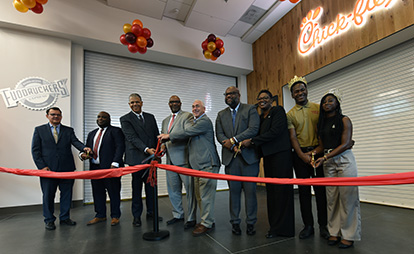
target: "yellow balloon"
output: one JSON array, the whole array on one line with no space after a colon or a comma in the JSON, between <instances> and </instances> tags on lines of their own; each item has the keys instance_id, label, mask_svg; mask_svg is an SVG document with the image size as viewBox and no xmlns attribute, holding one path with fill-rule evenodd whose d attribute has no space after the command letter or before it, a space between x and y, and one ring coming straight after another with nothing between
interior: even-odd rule
<instances>
[{"instance_id":1,"label":"yellow balloon","mask_svg":"<svg viewBox=\"0 0 414 254\"><path fill-rule=\"evenodd\" d=\"M212 55L212 54L213 53L208 50L207 49L204 53L205 58L207 59L211 59Z\"/></svg>"},{"instance_id":2,"label":"yellow balloon","mask_svg":"<svg viewBox=\"0 0 414 254\"><path fill-rule=\"evenodd\" d=\"M212 52L213 51L216 49L216 45L214 41L213 43L212 41L207 44L207 49Z\"/></svg>"},{"instance_id":3,"label":"yellow balloon","mask_svg":"<svg viewBox=\"0 0 414 254\"><path fill-rule=\"evenodd\" d=\"M14 0L13 3L14 6L17 11L24 13L28 11L29 9L23 4L18 0Z\"/></svg>"},{"instance_id":4,"label":"yellow balloon","mask_svg":"<svg viewBox=\"0 0 414 254\"><path fill-rule=\"evenodd\" d=\"M35 7L36 3L36 1L34 0L20 0L22 4L23 3L27 8L31 8Z\"/></svg>"},{"instance_id":5,"label":"yellow balloon","mask_svg":"<svg viewBox=\"0 0 414 254\"><path fill-rule=\"evenodd\" d=\"M126 34L127 33L131 31L131 24L126 23L125 25L124 23L123 30Z\"/></svg>"}]
</instances>

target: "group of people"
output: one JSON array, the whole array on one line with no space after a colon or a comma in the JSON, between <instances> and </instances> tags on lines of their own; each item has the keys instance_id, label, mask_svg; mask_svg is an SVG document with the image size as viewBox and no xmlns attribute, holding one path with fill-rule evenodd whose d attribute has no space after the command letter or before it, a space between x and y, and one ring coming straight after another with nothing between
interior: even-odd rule
<instances>
[{"instance_id":1,"label":"group of people","mask_svg":"<svg viewBox=\"0 0 414 254\"><path fill-rule=\"evenodd\" d=\"M357 176L357 170L352 151L352 125L350 119L342 114L340 106L341 96L337 90L331 90L322 99L320 105L307 100L307 83L304 78L295 76L289 83L289 89L296 104L287 114L282 106L273 106L273 96L269 90L261 90L256 98L261 112L260 116L255 106L241 103L239 89L232 86L227 88L224 94L227 107L218 113L215 125L215 136L212 120L206 115L204 102L196 99L192 105L192 114L181 109L182 104L178 95L171 96L168 103L172 113L163 120L160 134L154 115L142 111L143 102L140 94L130 94L129 99L130 112L120 118L121 128L112 126L110 116L107 112L100 112L97 117L98 128L88 134L86 145L77 139L72 128L61 125L62 113L58 107L49 108L45 113L50 122L35 128L32 143L32 155L37 167L43 170L60 171L74 171L75 167L71 150L72 145L80 151L80 159L90 161L90 170L123 167L124 163L132 166L140 164L149 156L154 155L158 140L163 142L162 149L166 152L167 164L208 172L218 173L221 165L214 138L222 145L222 163L225 167L225 173L237 176L259 176L259 158L263 158L265 177L293 178L293 166L297 178ZM214 229L215 225L214 209L217 180L183 175L167 170L167 188L172 207L172 218L167 221L167 225L184 222L184 229L192 229L193 236L200 236ZM314 186L320 236L328 239L328 244L346 248L350 248L355 240L360 240L360 213L358 191L357 187ZM293 185L266 184L269 227L267 238L279 236L291 237L295 235ZM242 235L240 212L244 195L246 235L256 234L257 210L256 183L228 180L229 192L230 221L233 235ZM47 230L55 230L54 199L57 188L61 191L59 224L75 225L69 214L74 180L64 179L40 178L43 195L43 213ZM121 178L91 180L96 216L86 224L92 225L106 220L106 190L111 200L111 225L119 225ZM153 203L154 190L146 180L148 176L145 169L132 174L132 203L133 225L139 227L143 210L142 189L144 184L146 196L146 219L157 219L161 221L162 217L154 218ZM312 213L312 199L311 186L299 186L300 209L304 226L298 237L304 239L314 234L314 221ZM182 204L182 187L186 190L187 217ZM197 224L197 207L199 208L201 221Z\"/></svg>"}]
</instances>

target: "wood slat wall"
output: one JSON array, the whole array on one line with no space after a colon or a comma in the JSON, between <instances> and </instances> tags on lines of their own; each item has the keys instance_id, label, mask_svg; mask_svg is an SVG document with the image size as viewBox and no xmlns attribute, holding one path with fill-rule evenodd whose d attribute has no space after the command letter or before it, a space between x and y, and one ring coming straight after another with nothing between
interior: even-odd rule
<instances>
[{"instance_id":1,"label":"wood slat wall","mask_svg":"<svg viewBox=\"0 0 414 254\"><path fill-rule=\"evenodd\" d=\"M309 11L321 6L324 11L319 22L321 27L332 23L338 14L346 15L352 12L357 0L305 0L300 3L253 44L253 55L254 71L247 76L248 102L254 104L258 92L262 89L268 89L282 100L282 87L295 75L304 76L352 53L392 34L414 24L414 0L392 0L396 2L391 8L372 13L364 26L357 28L353 26L345 33L335 37L306 56L302 56L297 49L297 43L300 32L300 24Z\"/></svg>"}]
</instances>

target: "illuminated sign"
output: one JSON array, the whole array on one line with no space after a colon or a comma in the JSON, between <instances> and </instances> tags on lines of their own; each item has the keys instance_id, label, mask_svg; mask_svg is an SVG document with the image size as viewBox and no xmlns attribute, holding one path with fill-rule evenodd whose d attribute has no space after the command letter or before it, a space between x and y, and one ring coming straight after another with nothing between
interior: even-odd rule
<instances>
[{"instance_id":1,"label":"illuminated sign","mask_svg":"<svg viewBox=\"0 0 414 254\"><path fill-rule=\"evenodd\" d=\"M338 14L335 21L328 25L323 27L321 27L317 21L322 17L323 10L322 6L310 11L304 19L303 17L298 43L298 50L302 55L306 55L336 36L345 33L353 25L357 27L361 27L365 24L368 15L376 11L386 8L390 8L395 1L396 0L357 0L353 12L347 15Z\"/></svg>"}]
</instances>

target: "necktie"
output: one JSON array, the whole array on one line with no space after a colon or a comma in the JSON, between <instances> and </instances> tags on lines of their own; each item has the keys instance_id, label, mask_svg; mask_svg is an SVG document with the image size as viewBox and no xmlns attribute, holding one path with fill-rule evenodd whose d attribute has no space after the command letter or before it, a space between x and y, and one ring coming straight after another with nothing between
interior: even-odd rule
<instances>
[{"instance_id":1,"label":"necktie","mask_svg":"<svg viewBox=\"0 0 414 254\"><path fill-rule=\"evenodd\" d=\"M169 125L168 130L168 132L169 134L174 121L176 115L174 113L172 116L172 119Z\"/></svg>"},{"instance_id":2,"label":"necktie","mask_svg":"<svg viewBox=\"0 0 414 254\"><path fill-rule=\"evenodd\" d=\"M55 140L56 144L58 141L58 135L56 126L53 126L54 130L53 128L53 136Z\"/></svg>"},{"instance_id":3,"label":"necktie","mask_svg":"<svg viewBox=\"0 0 414 254\"><path fill-rule=\"evenodd\" d=\"M138 116L138 120L142 123L144 123L144 119L143 119L142 115L139 114Z\"/></svg>"},{"instance_id":4,"label":"necktie","mask_svg":"<svg viewBox=\"0 0 414 254\"><path fill-rule=\"evenodd\" d=\"M103 131L103 129L100 129L100 131L96 140L95 143L93 150L93 159L95 159L96 160L98 156L98 149L100 141Z\"/></svg>"},{"instance_id":5,"label":"necktie","mask_svg":"<svg viewBox=\"0 0 414 254\"><path fill-rule=\"evenodd\" d=\"M236 115L237 111L235 110L232 111L232 116L233 128L235 128L235 123Z\"/></svg>"}]
</instances>

